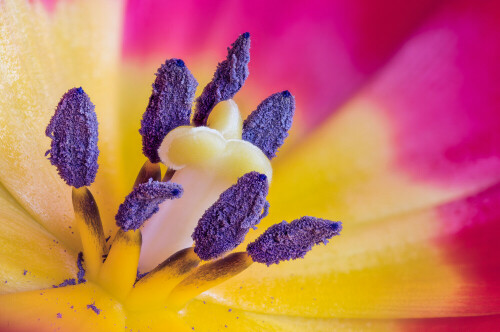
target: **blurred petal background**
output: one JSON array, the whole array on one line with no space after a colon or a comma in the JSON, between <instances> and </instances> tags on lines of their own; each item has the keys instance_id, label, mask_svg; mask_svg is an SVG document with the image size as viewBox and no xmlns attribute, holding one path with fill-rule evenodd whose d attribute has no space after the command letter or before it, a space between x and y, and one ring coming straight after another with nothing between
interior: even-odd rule
<instances>
[{"instance_id":1,"label":"blurred petal background","mask_svg":"<svg viewBox=\"0 0 500 332\"><path fill-rule=\"evenodd\" d=\"M211 331L227 326L236 330L327 330L331 329L378 330L486 330L500 324L500 264L498 238L500 234L500 67L500 4L493 1L284 1L105 1L33 2L28 7L21 1L3 0L0 66L2 76L0 110L2 226L8 230L0 234L0 280L10 281L0 285L0 304L4 309L17 292L45 288L74 273L73 260L80 244L69 226L73 221L69 191L43 156L48 144L42 133L59 98L69 87L83 85L97 106L100 123L100 171L94 190L104 216L107 235L113 233L113 216L144 160L138 132L140 118L147 104L156 68L168 57L182 58L203 87L211 78L217 63L225 57L225 49L241 32L250 31L252 38L250 78L234 99L247 115L268 95L288 88L296 97L298 107L291 136L276 158L270 194L271 213L249 237L250 241L271 224L307 215L344 221L343 234L328 245L316 248L304 259L271 267L255 266L195 299L183 311L183 319L196 330ZM53 240L60 241L58 262L45 253ZM27 263L34 274L28 282L21 278ZM20 230L30 227L30 235L19 236ZM19 251L20 242L28 249Z\"/></svg>"}]
</instances>

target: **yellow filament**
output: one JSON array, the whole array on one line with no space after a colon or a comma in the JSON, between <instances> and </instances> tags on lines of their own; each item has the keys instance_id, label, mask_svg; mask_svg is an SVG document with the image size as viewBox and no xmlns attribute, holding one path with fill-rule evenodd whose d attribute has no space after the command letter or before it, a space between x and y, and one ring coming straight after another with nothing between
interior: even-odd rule
<instances>
[{"instance_id":1,"label":"yellow filament","mask_svg":"<svg viewBox=\"0 0 500 332\"><path fill-rule=\"evenodd\" d=\"M144 164L138 174L136 180L133 187L137 187L139 184L143 183L148 182L150 178L151 178L156 181L160 181L161 179L161 172L160 165L157 163L151 163L148 158Z\"/></svg>"},{"instance_id":2,"label":"yellow filament","mask_svg":"<svg viewBox=\"0 0 500 332\"><path fill-rule=\"evenodd\" d=\"M199 267L192 273L175 287L170 294L167 300L167 305L172 309L177 310L183 307L185 303L199 294L223 282L228 279L233 277L248 268L253 262L246 252L236 252L216 261L208 263Z\"/></svg>"},{"instance_id":3,"label":"yellow filament","mask_svg":"<svg viewBox=\"0 0 500 332\"><path fill-rule=\"evenodd\" d=\"M147 309L156 306L160 306L164 305L168 296L172 289L194 269L201 261L195 253L193 248L187 248L177 252L170 257L153 270L136 284L126 301L127 308L135 311Z\"/></svg>"},{"instance_id":4,"label":"yellow filament","mask_svg":"<svg viewBox=\"0 0 500 332\"><path fill-rule=\"evenodd\" d=\"M135 281L136 277L142 239L140 230L124 232L121 228L117 233L112 244L110 251L99 273L99 281L101 285L118 299L123 300L129 293Z\"/></svg>"},{"instance_id":5,"label":"yellow filament","mask_svg":"<svg viewBox=\"0 0 500 332\"><path fill-rule=\"evenodd\" d=\"M102 257L105 251L105 242L103 229L97 205L91 193L86 187L76 188L73 187L72 194L72 198L75 217L83 248L84 262L86 270L86 278L92 280L96 280L102 263Z\"/></svg>"},{"instance_id":6,"label":"yellow filament","mask_svg":"<svg viewBox=\"0 0 500 332\"><path fill-rule=\"evenodd\" d=\"M241 139L242 135L242 119L237 105L232 99L224 101L218 103L211 112L207 120L207 126L218 131L222 134L224 138L229 139Z\"/></svg>"}]
</instances>

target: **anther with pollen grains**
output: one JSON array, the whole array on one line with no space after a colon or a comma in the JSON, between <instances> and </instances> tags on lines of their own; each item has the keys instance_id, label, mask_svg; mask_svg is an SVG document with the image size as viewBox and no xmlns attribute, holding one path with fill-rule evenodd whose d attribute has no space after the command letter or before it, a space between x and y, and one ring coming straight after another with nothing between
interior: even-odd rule
<instances>
[{"instance_id":1,"label":"anther with pollen grains","mask_svg":"<svg viewBox=\"0 0 500 332\"><path fill-rule=\"evenodd\" d=\"M166 135L172 130L179 126L190 125L191 108L197 86L197 82L182 60L178 59L169 59L157 71L152 93L150 97L148 106L141 121L141 128L139 132L142 136L143 146L143 153L152 163L156 163L160 161L157 151Z\"/></svg>"},{"instance_id":2,"label":"anther with pollen grains","mask_svg":"<svg viewBox=\"0 0 500 332\"><path fill-rule=\"evenodd\" d=\"M192 237L195 242L195 252L202 260L207 260L216 258L233 249L243 241L250 228L255 226L261 219L262 211L266 206L266 198L268 190L268 183L267 178L264 174L260 174L256 172L251 172L244 175L238 179L237 183L222 193L217 201L205 211L194 231Z\"/></svg>"},{"instance_id":3,"label":"anther with pollen grains","mask_svg":"<svg viewBox=\"0 0 500 332\"><path fill-rule=\"evenodd\" d=\"M259 105L256 110L250 114L243 124L242 139L247 141L260 148L269 159L275 157L278 149L283 144L285 139L288 135L288 131L291 127L295 108L295 100L289 91L284 91L272 95L263 101Z\"/></svg>"},{"instance_id":4,"label":"anther with pollen grains","mask_svg":"<svg viewBox=\"0 0 500 332\"><path fill-rule=\"evenodd\" d=\"M145 183L139 184L125 199L124 203L121 204L115 217L116 224L125 231L138 229L143 223L159 210L159 205L166 200L179 198L182 196L183 190L181 186L175 183L169 182L160 182L151 180Z\"/></svg>"},{"instance_id":5,"label":"anther with pollen grains","mask_svg":"<svg viewBox=\"0 0 500 332\"><path fill-rule=\"evenodd\" d=\"M263 263L267 265L277 264L281 261L300 258L304 257L306 253L312 249L312 246L321 243L326 244L330 238L339 234L342 228L342 223L318 218L305 216L290 223L284 221L269 228L256 240L247 246L247 252L255 262Z\"/></svg>"},{"instance_id":6,"label":"anther with pollen grains","mask_svg":"<svg viewBox=\"0 0 500 332\"><path fill-rule=\"evenodd\" d=\"M49 159L52 165L56 166L59 174L64 181L69 185L77 188L84 186L88 186L94 182L97 173L98 167L97 161L99 153L97 144L98 138L98 124L94 106L90 99L81 87L71 89L64 94L59 103L52 118L46 129L45 135L51 138L51 148L46 153L46 155L50 154Z\"/></svg>"},{"instance_id":7,"label":"anther with pollen grains","mask_svg":"<svg viewBox=\"0 0 500 332\"><path fill-rule=\"evenodd\" d=\"M206 85L203 91L196 101L195 112L193 119L194 125L199 126L205 125L209 115L215 105L221 101L231 99L242 87L249 74L248 65L250 58L250 34L247 32L239 36L235 42L228 49L227 59L219 63L213 77L212 81Z\"/></svg>"}]
</instances>

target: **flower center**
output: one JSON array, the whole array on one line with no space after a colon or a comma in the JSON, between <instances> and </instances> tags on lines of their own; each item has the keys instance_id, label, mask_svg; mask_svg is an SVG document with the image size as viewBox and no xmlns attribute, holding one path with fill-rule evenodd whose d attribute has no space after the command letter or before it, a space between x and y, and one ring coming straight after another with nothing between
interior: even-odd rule
<instances>
[{"instance_id":1,"label":"flower center","mask_svg":"<svg viewBox=\"0 0 500 332\"><path fill-rule=\"evenodd\" d=\"M94 106L82 88L71 89L62 98L46 130L46 135L52 139L49 158L65 182L73 187L72 198L83 249L78 259L78 283L90 281L98 284L132 311L166 308L176 311L192 298L241 272L255 262L271 265L284 260L302 258L315 245L321 243L340 233L342 223L311 217L304 217L272 226L242 252L230 252L243 242L247 233L267 215L269 204L266 199L272 176L271 160L288 135L295 107L294 97L288 91L278 92L265 99L244 122L232 97L242 86L248 74L250 38L246 32L238 38L229 50L227 59L219 64L213 79L196 100L195 112L191 123L191 107L197 82L181 59L169 59L159 68L147 109L141 122L144 155L148 158L138 175L132 191L120 206L115 217L118 229L108 250L97 205L88 187L94 180L98 169L97 122ZM58 286L71 287L77 283L77 279L67 279ZM162 180L160 161L168 168Z\"/></svg>"}]
</instances>

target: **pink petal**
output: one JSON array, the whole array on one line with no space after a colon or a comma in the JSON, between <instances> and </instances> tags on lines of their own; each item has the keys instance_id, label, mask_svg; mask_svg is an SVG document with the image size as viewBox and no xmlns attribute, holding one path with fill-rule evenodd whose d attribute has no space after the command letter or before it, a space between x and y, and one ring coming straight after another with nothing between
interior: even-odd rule
<instances>
[{"instance_id":1,"label":"pink petal","mask_svg":"<svg viewBox=\"0 0 500 332\"><path fill-rule=\"evenodd\" d=\"M438 244L447 248L447 261L461 267L460 272L465 279L469 280L469 285L463 288L460 297L467 298L467 306L473 311L492 313L498 312L500 305L500 286L498 282L500 278L500 259L498 255L500 231L500 183L480 193L458 201L450 203L439 208L440 218L446 227L454 231L454 235L437 240Z\"/></svg>"},{"instance_id":2,"label":"pink petal","mask_svg":"<svg viewBox=\"0 0 500 332\"><path fill-rule=\"evenodd\" d=\"M430 180L439 184L473 183L487 185L491 178L499 179L500 155L500 69L500 45L498 37L500 33L500 2L489 2L460 1L450 3L437 13L407 42L369 89L368 95L386 110L396 129L394 135L399 152L399 163L416 178Z\"/></svg>"},{"instance_id":3,"label":"pink petal","mask_svg":"<svg viewBox=\"0 0 500 332\"><path fill-rule=\"evenodd\" d=\"M299 111L303 110L307 116L304 120L309 125L316 124L359 88L376 70L386 62L409 33L437 6L435 1L404 1L391 0L374 2L369 0L346 1L287 1L271 2L263 0L255 1L180 1L176 2L129 0L126 13L123 51L126 58L146 59L157 55L181 57L188 61L202 53L205 59L214 59L213 68L224 55L225 49L240 32L249 31L253 37L252 59L250 67L251 73L247 86L242 92L244 96L253 90L257 91L255 103L274 92L285 89L291 90L297 97Z\"/></svg>"}]
</instances>

